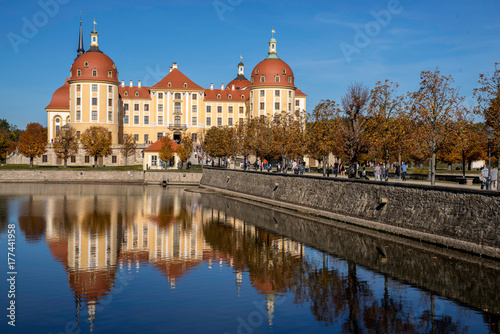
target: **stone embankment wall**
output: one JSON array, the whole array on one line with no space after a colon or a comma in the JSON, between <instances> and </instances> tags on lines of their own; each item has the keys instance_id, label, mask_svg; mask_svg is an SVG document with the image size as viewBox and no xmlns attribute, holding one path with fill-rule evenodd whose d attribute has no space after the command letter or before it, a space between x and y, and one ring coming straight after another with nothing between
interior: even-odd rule
<instances>
[{"instance_id":1,"label":"stone embankment wall","mask_svg":"<svg viewBox=\"0 0 500 334\"><path fill-rule=\"evenodd\" d=\"M306 177L289 174L278 174L206 168L201 181L202 185L228 191L235 195L246 196L251 199L331 218L374 229L493 257L500 258L500 193L468 190L463 188L435 187L428 186L341 179L331 179L319 177Z\"/></svg>"},{"instance_id":2,"label":"stone embankment wall","mask_svg":"<svg viewBox=\"0 0 500 334\"><path fill-rule=\"evenodd\" d=\"M104 183L139 184L160 184L164 181L172 185L178 184L193 185L199 184L203 173L192 173L159 171L106 171L90 170L86 171L72 170L14 170L0 170L0 182L19 182L36 183L40 182L45 183Z\"/></svg>"}]
</instances>

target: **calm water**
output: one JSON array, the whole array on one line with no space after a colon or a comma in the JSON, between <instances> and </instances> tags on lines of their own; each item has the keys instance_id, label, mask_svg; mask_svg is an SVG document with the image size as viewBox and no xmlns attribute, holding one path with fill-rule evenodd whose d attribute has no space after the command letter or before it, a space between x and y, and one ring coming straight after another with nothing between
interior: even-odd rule
<instances>
[{"instance_id":1,"label":"calm water","mask_svg":"<svg viewBox=\"0 0 500 334\"><path fill-rule=\"evenodd\" d=\"M231 199L174 188L164 189L158 186L58 185L2 185L0 189L0 241L3 277L7 277L8 225L15 224L15 303L16 309L15 328L8 325L9 286L4 278L1 284L2 333L325 333L340 332L479 333L498 332L500 305L499 296L499 263L396 238L348 228L322 225L299 216L257 207Z\"/></svg>"}]
</instances>

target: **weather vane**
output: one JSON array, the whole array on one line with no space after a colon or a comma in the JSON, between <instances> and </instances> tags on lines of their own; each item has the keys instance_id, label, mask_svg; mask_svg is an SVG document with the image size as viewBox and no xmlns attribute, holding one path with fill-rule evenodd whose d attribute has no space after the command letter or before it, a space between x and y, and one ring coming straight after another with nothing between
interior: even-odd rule
<instances>
[{"instance_id":1,"label":"weather vane","mask_svg":"<svg viewBox=\"0 0 500 334\"><path fill-rule=\"evenodd\" d=\"M240 55L240 62L241 62L243 58L241 54Z\"/></svg>"},{"instance_id":2,"label":"weather vane","mask_svg":"<svg viewBox=\"0 0 500 334\"><path fill-rule=\"evenodd\" d=\"M272 33L272 37L274 37L275 31L274 27L273 26Z\"/></svg>"},{"instance_id":3,"label":"weather vane","mask_svg":"<svg viewBox=\"0 0 500 334\"><path fill-rule=\"evenodd\" d=\"M95 20L95 17L93 22L94 26L94 32L96 29L96 24L97 24Z\"/></svg>"}]
</instances>

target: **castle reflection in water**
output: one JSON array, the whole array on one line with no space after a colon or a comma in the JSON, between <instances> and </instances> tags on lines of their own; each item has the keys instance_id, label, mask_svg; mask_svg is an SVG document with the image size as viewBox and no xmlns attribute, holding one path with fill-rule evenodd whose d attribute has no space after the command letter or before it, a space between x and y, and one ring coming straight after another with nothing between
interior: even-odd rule
<instances>
[{"instance_id":1,"label":"castle reflection in water","mask_svg":"<svg viewBox=\"0 0 500 334\"><path fill-rule=\"evenodd\" d=\"M28 241L46 240L52 256L64 266L70 289L74 292L76 320L87 319L91 330L107 297L122 284L123 273L132 272L140 276L145 267L153 268L164 276L164 284L152 288L157 289L182 289L181 281L201 268L211 270L229 268L235 284L226 289L239 297L243 286L251 286L264 304L268 325L273 326L278 311L286 305L278 302L280 296L291 296L290 304L307 305L315 321L327 326L339 324L344 332L372 331L421 333L448 330L465 333L469 327L462 317L470 308L465 307L456 312L436 314L436 299L450 311L456 307L432 292L412 287L384 273L373 272L353 261L318 251L301 243L255 226L256 221L266 221L266 226L300 230L301 236L308 236L311 222L304 222L282 213L275 213L214 195L193 193L181 188L163 189L159 187L82 185L32 185L9 190L9 195L21 197L19 210L19 226ZM459 264L453 263L439 275L454 277L453 267L476 275L482 279L469 283L487 292L498 287L498 270L483 268L480 273L472 262ZM325 227L318 235L331 240L330 245L349 244L351 235ZM477 312L479 321L489 332L498 333L498 314ZM489 303L491 309L498 310L500 306L496 297L487 298L486 294L477 301L470 299L476 313L481 304ZM453 279L445 279L450 284L437 291L445 296L462 288L453 286ZM357 235L355 243L369 245L372 241ZM389 263L394 273L399 273L393 257ZM412 290L416 296L409 300L407 290ZM383 269L388 258L383 258L379 264ZM402 267L401 271L425 269ZM360 252L367 259L369 254ZM339 232L337 239L331 237Z\"/></svg>"},{"instance_id":2,"label":"castle reflection in water","mask_svg":"<svg viewBox=\"0 0 500 334\"><path fill-rule=\"evenodd\" d=\"M167 196L151 196L146 188L143 196L131 196L123 197L100 195L70 194L38 198L34 195L27 204L34 207L29 210L34 212L39 200L47 203L38 203L41 208L46 208L46 239L52 254L67 269L69 285L75 294L78 316L83 303L87 303L88 319L91 323L94 318L99 301L112 291L117 279L116 270L124 268L139 270L141 263L149 263L163 273L171 289L175 289L177 281L204 262L210 267L226 265L234 269L236 288L241 289L242 272L253 266L249 261L266 263L265 252L255 253L257 258L249 259L247 254L243 256L236 250L249 240L265 237L269 244L269 251L284 253L289 257L304 257L304 246L297 242L268 233L235 218L226 217L224 212L203 209L197 200L199 196L191 194L188 199L182 189L170 189ZM250 271L250 281L253 287L266 296L269 325L272 324L274 295L286 289L270 277L271 266L282 264L267 261L267 270ZM217 232L227 233L221 238L213 241L213 245L207 242L206 236L212 237ZM222 250L227 236L235 249ZM226 229L232 230L228 235Z\"/></svg>"}]
</instances>

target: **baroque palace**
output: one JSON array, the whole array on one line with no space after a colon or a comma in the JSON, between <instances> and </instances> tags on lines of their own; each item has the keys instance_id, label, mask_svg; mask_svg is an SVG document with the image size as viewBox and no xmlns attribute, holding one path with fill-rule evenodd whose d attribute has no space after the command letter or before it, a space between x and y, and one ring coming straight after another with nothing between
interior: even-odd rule
<instances>
[{"instance_id":1,"label":"baroque palace","mask_svg":"<svg viewBox=\"0 0 500 334\"><path fill-rule=\"evenodd\" d=\"M200 140L199 131L215 126L233 126L247 118L270 116L283 111L298 113L306 113L306 95L295 87L295 77L289 65L277 56L277 42L273 35L269 42L268 56L253 68L249 80L245 77L244 64L240 61L236 78L216 90L211 83L210 88L203 88L180 71L176 62L172 63L169 74L151 87L142 86L140 80L135 86L131 80L128 86L118 78L118 68L111 58L101 51L99 47L95 21L91 35L90 47L86 52L83 47L82 24L80 20L79 46L77 52L77 57L71 66L70 75L62 86L55 91L49 104L46 108L47 114L49 144L53 141L62 128L69 126L75 129L78 136L90 127L97 125L106 127L112 136L113 154L100 162L108 165L123 164L124 160L120 153L119 147L125 135L134 135L140 151L159 139L166 135L175 140L180 140L187 134L191 135L194 145ZM84 156L84 151L80 149L80 154L67 163L76 164L91 164L93 159ZM49 153L36 162L52 164L61 163L49 148ZM131 163L142 163L142 158L139 152Z\"/></svg>"}]
</instances>

